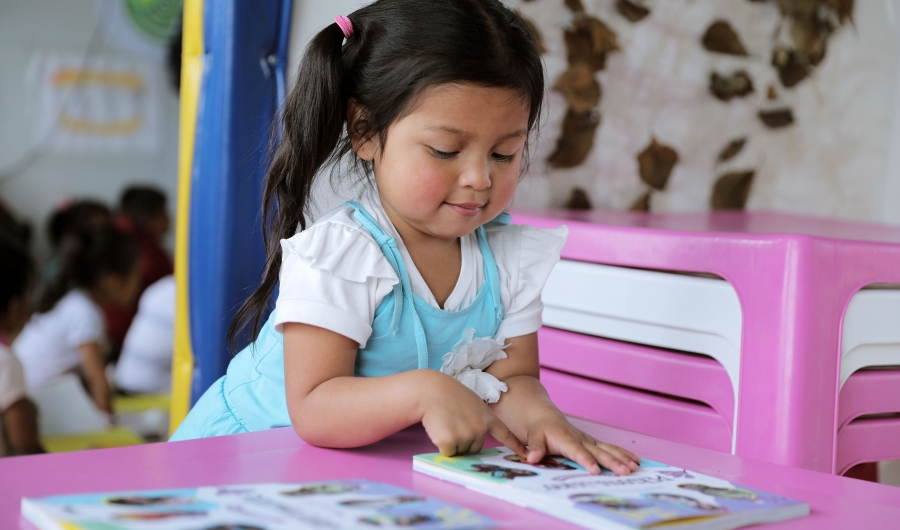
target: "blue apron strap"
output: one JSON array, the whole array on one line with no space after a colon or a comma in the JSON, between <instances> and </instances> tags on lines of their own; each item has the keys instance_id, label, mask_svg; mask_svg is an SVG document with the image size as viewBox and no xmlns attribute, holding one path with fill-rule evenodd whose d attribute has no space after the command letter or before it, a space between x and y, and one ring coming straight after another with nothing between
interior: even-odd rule
<instances>
[{"instance_id":1,"label":"blue apron strap","mask_svg":"<svg viewBox=\"0 0 900 530\"><path fill-rule=\"evenodd\" d=\"M485 278L490 287L494 304L495 314L498 321L502 321L504 315L504 311L500 294L500 283L497 265L487 240L486 232L483 226L476 228L477 239L482 255L484 264ZM501 224L508 224L509 214L504 213L500 216L507 216L506 223ZM498 221L495 219L492 223Z\"/></svg>"},{"instance_id":2,"label":"blue apron strap","mask_svg":"<svg viewBox=\"0 0 900 530\"><path fill-rule=\"evenodd\" d=\"M485 224L487 225L494 224L504 225L508 225L511 223L512 217L509 213L505 212L501 212L497 217Z\"/></svg>"},{"instance_id":3,"label":"blue apron strap","mask_svg":"<svg viewBox=\"0 0 900 530\"><path fill-rule=\"evenodd\" d=\"M426 337L419 317L416 310L410 281L395 239L389 236L361 205L353 201L349 201L343 204L354 208L354 217L374 238L397 275L401 281L393 287L394 301L394 308L391 325L391 334L397 334L399 327L401 314L404 301L409 304L410 310L413 317L415 337L418 352L418 369L428 368L428 353Z\"/></svg>"}]
</instances>

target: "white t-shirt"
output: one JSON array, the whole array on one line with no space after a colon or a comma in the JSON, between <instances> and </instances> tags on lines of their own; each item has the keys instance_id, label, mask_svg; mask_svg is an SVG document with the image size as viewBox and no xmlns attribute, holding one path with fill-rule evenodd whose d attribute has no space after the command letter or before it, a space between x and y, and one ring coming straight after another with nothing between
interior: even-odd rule
<instances>
[{"instance_id":1,"label":"white t-shirt","mask_svg":"<svg viewBox=\"0 0 900 530\"><path fill-rule=\"evenodd\" d=\"M28 388L37 388L52 379L79 366L81 362L79 346L90 343L105 344L104 319L100 309L83 290L75 289L65 295L50 311L33 315L11 347L22 363Z\"/></svg>"},{"instance_id":2,"label":"white t-shirt","mask_svg":"<svg viewBox=\"0 0 900 530\"><path fill-rule=\"evenodd\" d=\"M0 344L0 456L5 456L9 454L4 429L3 415L10 406L26 396L26 386L22 366L17 358L7 346Z\"/></svg>"},{"instance_id":3,"label":"white t-shirt","mask_svg":"<svg viewBox=\"0 0 900 530\"><path fill-rule=\"evenodd\" d=\"M282 264L280 274L280 289L275 309L275 329L281 331L284 322L296 322L318 326L351 338L364 347L371 334L375 310L399 279L372 236L353 217L353 208L342 206L327 214L306 230L282 241ZM508 338L530 334L542 326L541 292L567 238L568 228L542 229L519 225L486 227L488 242L498 267L501 299L506 313L497 334ZM467 307L475 298L484 281L483 260L476 237L473 233L461 238L462 263L459 278L444 306L445 310L454 311ZM413 292L434 307L439 306L412 260L399 235L376 198L368 196L359 201L386 232L395 238L409 275Z\"/></svg>"},{"instance_id":4,"label":"white t-shirt","mask_svg":"<svg viewBox=\"0 0 900 530\"><path fill-rule=\"evenodd\" d=\"M118 387L129 392L148 393L169 391L171 383L171 373L173 346L173 338L176 292L174 276L170 275L161 279L148 287L141 296L137 313L129 328L124 341L121 355L115 371L115 380Z\"/></svg>"}]
</instances>

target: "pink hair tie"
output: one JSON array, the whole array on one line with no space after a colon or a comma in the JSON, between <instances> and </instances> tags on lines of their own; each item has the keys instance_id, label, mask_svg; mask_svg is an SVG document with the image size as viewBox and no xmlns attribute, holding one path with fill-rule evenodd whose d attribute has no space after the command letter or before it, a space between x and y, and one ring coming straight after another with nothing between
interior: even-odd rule
<instances>
[{"instance_id":1,"label":"pink hair tie","mask_svg":"<svg viewBox=\"0 0 900 530\"><path fill-rule=\"evenodd\" d=\"M351 21L348 17L344 16L335 16L335 21L342 31L346 39L349 39L352 35L354 31L353 26Z\"/></svg>"}]
</instances>

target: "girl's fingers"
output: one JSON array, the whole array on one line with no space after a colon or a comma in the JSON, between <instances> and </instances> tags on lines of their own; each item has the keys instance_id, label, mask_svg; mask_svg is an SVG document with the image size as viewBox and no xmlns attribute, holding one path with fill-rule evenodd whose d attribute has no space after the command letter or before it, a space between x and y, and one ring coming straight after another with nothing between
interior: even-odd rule
<instances>
[{"instance_id":1,"label":"girl's fingers","mask_svg":"<svg viewBox=\"0 0 900 530\"><path fill-rule=\"evenodd\" d=\"M495 417L490 426L489 432L494 438L502 443L507 447L515 452L519 456L527 458L527 450L523 443L514 435L502 421Z\"/></svg>"},{"instance_id":2,"label":"girl's fingers","mask_svg":"<svg viewBox=\"0 0 900 530\"><path fill-rule=\"evenodd\" d=\"M633 471L637 470L639 459L636 460L634 455L623 449L617 446L600 442L596 442L596 446L612 455L623 464Z\"/></svg>"},{"instance_id":3,"label":"girl's fingers","mask_svg":"<svg viewBox=\"0 0 900 530\"><path fill-rule=\"evenodd\" d=\"M484 442L484 437L482 436L477 437L472 443L469 448L469 454L477 454L482 450Z\"/></svg>"},{"instance_id":4,"label":"girl's fingers","mask_svg":"<svg viewBox=\"0 0 900 530\"><path fill-rule=\"evenodd\" d=\"M438 444L438 448L440 452L443 456L454 456L456 453L456 445L451 443L445 443L447 444L441 443L443 444Z\"/></svg>"},{"instance_id":5,"label":"girl's fingers","mask_svg":"<svg viewBox=\"0 0 900 530\"><path fill-rule=\"evenodd\" d=\"M560 453L564 456L576 462L587 470L590 474L599 474L601 471L600 466L598 465L596 457L581 444L573 441L560 446Z\"/></svg>"},{"instance_id":6,"label":"girl's fingers","mask_svg":"<svg viewBox=\"0 0 900 530\"><path fill-rule=\"evenodd\" d=\"M469 453L469 450L473 441L471 438L467 440L463 439L458 441L456 445L456 450L455 455L461 455Z\"/></svg>"},{"instance_id":7,"label":"girl's fingers","mask_svg":"<svg viewBox=\"0 0 900 530\"><path fill-rule=\"evenodd\" d=\"M589 444L586 449L591 453L593 458L603 466L612 471L618 475L627 475L634 471L631 467L621 460L616 456L597 445Z\"/></svg>"},{"instance_id":8,"label":"girl's fingers","mask_svg":"<svg viewBox=\"0 0 900 530\"><path fill-rule=\"evenodd\" d=\"M528 463L533 465L539 463L547 454L545 437L542 432L539 431L528 438L527 447L528 451L527 458Z\"/></svg>"}]
</instances>

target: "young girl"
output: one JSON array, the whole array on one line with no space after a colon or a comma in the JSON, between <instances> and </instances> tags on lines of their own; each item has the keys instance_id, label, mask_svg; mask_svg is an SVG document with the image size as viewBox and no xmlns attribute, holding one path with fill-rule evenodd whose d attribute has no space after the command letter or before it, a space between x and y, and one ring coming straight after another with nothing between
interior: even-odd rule
<instances>
[{"instance_id":1,"label":"young girl","mask_svg":"<svg viewBox=\"0 0 900 530\"><path fill-rule=\"evenodd\" d=\"M38 435L36 405L26 396L26 385L21 364L10 349L10 344L26 323L30 314L29 294L33 270L31 259L19 241L7 234L5 229L0 229L0 456L43 453Z\"/></svg>"},{"instance_id":2,"label":"young girl","mask_svg":"<svg viewBox=\"0 0 900 530\"><path fill-rule=\"evenodd\" d=\"M379 0L328 26L314 37L305 52L296 83L284 106L282 138L267 177L263 208L268 261L261 284L238 313L231 337L248 321L256 335L268 301L281 280L276 306L255 341L232 360L226 375L205 392L171 439L176 440L266 429L290 424L308 443L330 447L352 447L369 444L420 421L442 454L479 452L488 433L534 464L550 453L570 457L595 474L599 463L622 475L637 469L637 458L628 451L596 440L572 426L550 400L538 379L539 370L536 332L541 325L541 291L565 240L566 230L543 230L509 225L506 213L520 176L528 137L539 117L544 85L542 64L534 42L520 19L497 0ZM308 227L306 216L313 179L327 165L334 173L353 165L369 177L369 191Z\"/></svg>"},{"instance_id":3,"label":"young girl","mask_svg":"<svg viewBox=\"0 0 900 530\"><path fill-rule=\"evenodd\" d=\"M109 227L76 234L61 259L60 269L52 282L47 285L38 303L37 311L13 344L13 350L22 362L28 387L35 388L66 372L80 369L92 398L100 410L111 413L110 389L105 373L105 340L103 315L100 308L103 304L114 303L124 305L130 304L136 295L139 281L140 267L138 245L130 236Z\"/></svg>"}]
</instances>

